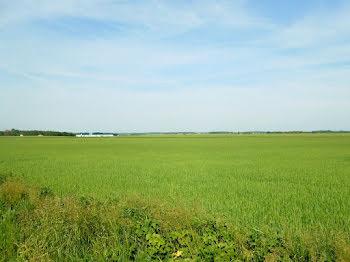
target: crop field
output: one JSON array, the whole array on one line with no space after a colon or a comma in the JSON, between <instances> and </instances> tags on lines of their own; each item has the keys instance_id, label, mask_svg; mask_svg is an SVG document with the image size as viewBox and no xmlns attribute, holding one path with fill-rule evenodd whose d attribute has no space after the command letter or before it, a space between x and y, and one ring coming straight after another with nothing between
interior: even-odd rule
<instances>
[{"instance_id":1,"label":"crop field","mask_svg":"<svg viewBox=\"0 0 350 262\"><path fill-rule=\"evenodd\" d=\"M348 240L350 231L350 134L288 134L270 135L191 135L157 136L138 136L103 138L47 137L0 137L0 171L13 173L22 176L26 184L46 186L52 189L54 193L62 197L73 194L83 197L93 197L101 201L108 199L124 199L136 195L150 201L157 200L165 203L169 206L182 206L187 210L199 210L211 217L224 219L239 228L243 227L259 231L270 230L278 232L320 232L324 235L342 234Z\"/></svg>"},{"instance_id":2,"label":"crop field","mask_svg":"<svg viewBox=\"0 0 350 262\"><path fill-rule=\"evenodd\" d=\"M243 135L241 136L199 136L87 138L21 137L0 138L0 170L23 174L27 182L48 186L60 194L75 192L81 195L91 195L102 199L108 197L124 197L130 194L139 194L147 198L165 200L170 203L182 203L186 206L196 205L213 215L224 215L236 223L259 227L266 225L278 226L284 224L294 229L303 229L317 226L330 230L340 230L349 231L350 221L350 135Z\"/></svg>"}]
</instances>

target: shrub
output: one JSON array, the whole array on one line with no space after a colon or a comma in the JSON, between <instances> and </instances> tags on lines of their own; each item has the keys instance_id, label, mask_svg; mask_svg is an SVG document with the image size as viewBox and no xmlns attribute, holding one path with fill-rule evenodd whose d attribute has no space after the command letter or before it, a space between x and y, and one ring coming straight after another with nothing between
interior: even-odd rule
<instances>
[{"instance_id":1,"label":"shrub","mask_svg":"<svg viewBox=\"0 0 350 262\"><path fill-rule=\"evenodd\" d=\"M234 229L231 224L221 220L208 217L198 212L192 214L180 207L170 208L165 205L155 202L148 202L140 198L132 198L126 201L113 201L99 202L92 198L80 198L74 195L61 198L54 195L49 188L26 187L22 180L8 176L2 180L0 187L1 196L0 221L0 261L121 261L337 261L346 261L349 257L349 244L344 236L339 235L336 239L326 239L316 235L309 237L302 233L289 236L282 235L277 232L271 232L254 229Z\"/></svg>"}]
</instances>

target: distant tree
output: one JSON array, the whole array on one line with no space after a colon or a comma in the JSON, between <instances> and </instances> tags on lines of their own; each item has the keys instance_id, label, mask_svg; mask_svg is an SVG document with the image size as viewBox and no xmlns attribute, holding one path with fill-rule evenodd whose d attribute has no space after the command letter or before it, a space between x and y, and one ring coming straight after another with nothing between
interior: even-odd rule
<instances>
[{"instance_id":1,"label":"distant tree","mask_svg":"<svg viewBox=\"0 0 350 262\"><path fill-rule=\"evenodd\" d=\"M11 136L12 135L11 130L5 130L4 133L5 136Z\"/></svg>"},{"instance_id":2,"label":"distant tree","mask_svg":"<svg viewBox=\"0 0 350 262\"><path fill-rule=\"evenodd\" d=\"M13 129L10 130L0 131L0 136L19 136L22 134L25 136L36 136L40 135L49 136L75 136L75 134L70 132L66 132L50 131L46 131L32 130L24 131Z\"/></svg>"},{"instance_id":3,"label":"distant tree","mask_svg":"<svg viewBox=\"0 0 350 262\"><path fill-rule=\"evenodd\" d=\"M19 136L21 132L20 131L15 129L11 129L11 135L14 136Z\"/></svg>"}]
</instances>

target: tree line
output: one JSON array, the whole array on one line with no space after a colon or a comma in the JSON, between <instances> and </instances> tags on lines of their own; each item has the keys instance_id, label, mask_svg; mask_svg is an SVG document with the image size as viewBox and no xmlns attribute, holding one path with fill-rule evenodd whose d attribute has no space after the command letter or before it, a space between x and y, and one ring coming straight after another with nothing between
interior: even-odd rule
<instances>
[{"instance_id":1,"label":"tree line","mask_svg":"<svg viewBox=\"0 0 350 262\"><path fill-rule=\"evenodd\" d=\"M41 136L39 135L46 136L75 136L75 134L70 132L49 131L31 130L24 130L10 129L12 130L8 130L0 131L0 136L22 136L20 135L27 136Z\"/></svg>"}]
</instances>

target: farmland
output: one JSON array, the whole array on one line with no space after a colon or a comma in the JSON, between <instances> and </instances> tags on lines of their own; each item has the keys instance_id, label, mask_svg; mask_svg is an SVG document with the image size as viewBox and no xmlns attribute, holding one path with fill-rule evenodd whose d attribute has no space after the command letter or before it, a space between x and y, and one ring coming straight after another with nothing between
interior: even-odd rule
<instances>
[{"instance_id":1,"label":"farmland","mask_svg":"<svg viewBox=\"0 0 350 262\"><path fill-rule=\"evenodd\" d=\"M211 217L223 219L238 228L243 228L296 234L308 232L312 235L317 232L323 236L341 234L347 242L350 231L350 134L281 134L279 135L217 135L139 136L104 138L46 137L0 137L0 171L6 173L10 172L22 177L25 183L33 186L37 184L51 189L57 195L63 197L74 194L83 197L92 197L100 201L111 199L124 200L136 195L148 201L163 201L167 207L180 206L187 210L197 210Z\"/></svg>"}]
</instances>

